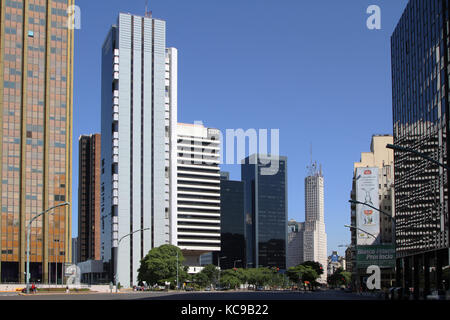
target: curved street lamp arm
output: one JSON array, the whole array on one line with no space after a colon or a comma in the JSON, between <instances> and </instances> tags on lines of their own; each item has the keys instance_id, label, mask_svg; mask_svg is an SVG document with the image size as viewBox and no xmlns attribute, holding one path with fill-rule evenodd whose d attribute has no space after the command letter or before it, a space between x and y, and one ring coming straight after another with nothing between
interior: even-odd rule
<instances>
[{"instance_id":1,"label":"curved street lamp arm","mask_svg":"<svg viewBox=\"0 0 450 320\"><path fill-rule=\"evenodd\" d=\"M143 228L145 229L140 229L132 232L120 238L118 243L119 245L121 241L125 238L133 234L141 231L149 230L152 228Z\"/></svg>"},{"instance_id":2,"label":"curved street lamp arm","mask_svg":"<svg viewBox=\"0 0 450 320\"><path fill-rule=\"evenodd\" d=\"M447 170L450 170L450 167L439 162L433 159L422 153L410 148L391 144L387 144L386 147L386 148L391 149L402 152L408 152L416 155L431 162L440 166Z\"/></svg>"},{"instance_id":3,"label":"curved street lamp arm","mask_svg":"<svg viewBox=\"0 0 450 320\"><path fill-rule=\"evenodd\" d=\"M390 214L387 213L381 210L376 208L373 206L369 204L354 200L349 200L350 203L365 205L385 215L389 217L393 220L395 221L395 217Z\"/></svg>"},{"instance_id":4,"label":"curved street lamp arm","mask_svg":"<svg viewBox=\"0 0 450 320\"><path fill-rule=\"evenodd\" d=\"M372 236L376 241L377 237L370 233L360 228L353 226L348 225L344 225L345 227L352 228L359 230L362 232L363 232L371 236Z\"/></svg>"}]
</instances>

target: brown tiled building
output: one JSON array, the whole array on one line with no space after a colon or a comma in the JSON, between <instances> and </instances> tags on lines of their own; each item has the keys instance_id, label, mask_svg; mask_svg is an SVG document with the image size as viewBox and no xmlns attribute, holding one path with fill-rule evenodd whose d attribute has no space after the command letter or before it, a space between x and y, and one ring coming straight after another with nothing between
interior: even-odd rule
<instances>
[{"instance_id":1,"label":"brown tiled building","mask_svg":"<svg viewBox=\"0 0 450 320\"><path fill-rule=\"evenodd\" d=\"M100 219L101 215L100 208L100 178L101 156L101 134L93 134L91 135L82 135L79 139L79 172L78 207L78 245L77 262L81 262L89 260L100 260Z\"/></svg>"},{"instance_id":2,"label":"brown tiled building","mask_svg":"<svg viewBox=\"0 0 450 320\"><path fill-rule=\"evenodd\" d=\"M73 38L74 30L68 27L68 8L73 5L73 0L1 0L0 5L0 185L0 282L25 282L25 276L27 256L27 240L26 231L31 219L45 210L66 202L71 202L72 148L73 52ZM41 216L31 224L30 259L31 281L62 283L64 264L71 263L71 206L63 206Z\"/></svg>"}]
</instances>

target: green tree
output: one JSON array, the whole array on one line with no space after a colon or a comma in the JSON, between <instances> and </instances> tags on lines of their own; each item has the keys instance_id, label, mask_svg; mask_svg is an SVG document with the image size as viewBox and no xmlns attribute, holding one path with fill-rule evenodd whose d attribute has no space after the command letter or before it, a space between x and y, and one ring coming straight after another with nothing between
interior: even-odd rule
<instances>
[{"instance_id":1,"label":"green tree","mask_svg":"<svg viewBox=\"0 0 450 320\"><path fill-rule=\"evenodd\" d=\"M176 284L177 268L177 251L178 253L178 275L179 283L181 283L188 279L187 267L182 265L183 261L185 260L181 251L178 247L166 244L156 248L151 249L145 257L141 260L139 269L138 270L138 281L141 282L145 281L147 284L152 285L158 284L162 285L167 281L174 285Z\"/></svg>"},{"instance_id":2,"label":"green tree","mask_svg":"<svg viewBox=\"0 0 450 320\"><path fill-rule=\"evenodd\" d=\"M351 283L351 273L349 272L344 271L343 268L338 268L333 274L329 276L327 280L328 284L329 284L334 287L338 287L343 285L347 285Z\"/></svg>"},{"instance_id":3,"label":"green tree","mask_svg":"<svg viewBox=\"0 0 450 320\"><path fill-rule=\"evenodd\" d=\"M214 265L210 264L211 265L207 265L199 272L206 276L207 280L208 278L208 284L206 285L215 284L216 284L218 277L219 272L218 268Z\"/></svg>"},{"instance_id":4,"label":"green tree","mask_svg":"<svg viewBox=\"0 0 450 320\"><path fill-rule=\"evenodd\" d=\"M324 273L323 266L319 262L311 261L307 261L301 264L302 265L308 268L308 266L315 270L315 271L319 277Z\"/></svg>"},{"instance_id":5,"label":"green tree","mask_svg":"<svg viewBox=\"0 0 450 320\"><path fill-rule=\"evenodd\" d=\"M236 271L232 269L228 269L221 272L220 285L222 287L234 289L239 287L241 283L241 281Z\"/></svg>"}]
</instances>

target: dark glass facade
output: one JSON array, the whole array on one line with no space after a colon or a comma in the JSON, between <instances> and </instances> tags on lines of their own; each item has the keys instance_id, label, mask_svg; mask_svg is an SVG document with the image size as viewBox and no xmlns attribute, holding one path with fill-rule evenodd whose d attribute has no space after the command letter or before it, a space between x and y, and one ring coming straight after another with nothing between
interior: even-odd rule
<instances>
[{"instance_id":1,"label":"dark glass facade","mask_svg":"<svg viewBox=\"0 0 450 320\"><path fill-rule=\"evenodd\" d=\"M394 144L413 149L444 164L448 164L448 153L449 107L448 102L449 62L449 0L434 0L430 1L412 0L408 4L391 38L393 97L393 120ZM395 151L395 194L397 269L402 271L397 280L406 286L429 290L435 282L435 287L443 287L440 271L448 262L449 233L448 212L448 170L410 153ZM436 274L430 278L427 266L436 267Z\"/></svg>"},{"instance_id":2,"label":"dark glass facade","mask_svg":"<svg viewBox=\"0 0 450 320\"><path fill-rule=\"evenodd\" d=\"M242 179L245 183L245 211L246 233L247 267L277 267L281 269L286 269L287 223L287 161L286 157L279 157L279 160L268 160L259 154L256 161L255 156L251 156L245 159L241 169L241 173ZM276 168L276 170L268 170L269 167Z\"/></svg>"},{"instance_id":3,"label":"dark glass facade","mask_svg":"<svg viewBox=\"0 0 450 320\"><path fill-rule=\"evenodd\" d=\"M245 252L245 236L244 201L244 182L240 181L234 181L228 180L228 176L221 173L220 191L221 211L221 250L219 254L220 257L226 257L221 259L220 264L221 269L230 269L234 267L239 268L245 266L246 257ZM213 258L213 262L217 265L218 253L214 251Z\"/></svg>"}]
</instances>

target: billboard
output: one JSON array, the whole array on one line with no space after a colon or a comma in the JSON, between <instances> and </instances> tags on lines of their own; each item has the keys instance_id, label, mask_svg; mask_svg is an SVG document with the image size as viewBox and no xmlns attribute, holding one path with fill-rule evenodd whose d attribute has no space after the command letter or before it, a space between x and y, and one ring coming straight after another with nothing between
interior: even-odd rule
<instances>
[{"instance_id":1,"label":"billboard","mask_svg":"<svg viewBox=\"0 0 450 320\"><path fill-rule=\"evenodd\" d=\"M357 238L356 236L357 245L371 245L377 242L376 241L375 237L378 237L380 231L379 218L379 212L370 207L373 207L379 209L379 183L378 168L371 168L368 167L364 168L357 168L355 177L356 183L356 201L370 205L370 206L359 204L356 205L356 226L358 229L356 230Z\"/></svg>"},{"instance_id":2,"label":"billboard","mask_svg":"<svg viewBox=\"0 0 450 320\"><path fill-rule=\"evenodd\" d=\"M395 268L396 251L394 245L371 245L369 246L357 246L356 253L356 262L358 268L366 268L372 265L376 265L380 267L391 268Z\"/></svg>"}]
</instances>

